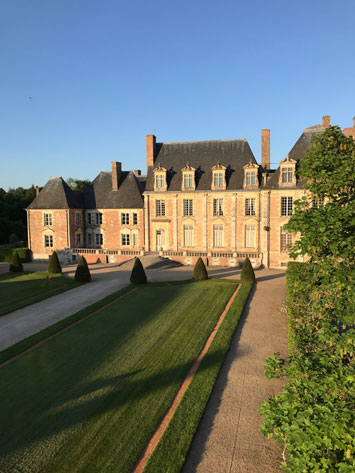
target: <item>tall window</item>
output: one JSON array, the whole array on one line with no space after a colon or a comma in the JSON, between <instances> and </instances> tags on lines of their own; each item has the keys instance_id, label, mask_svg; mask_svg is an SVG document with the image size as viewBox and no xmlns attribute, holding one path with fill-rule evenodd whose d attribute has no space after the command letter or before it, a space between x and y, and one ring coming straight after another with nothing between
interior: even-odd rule
<instances>
[{"instance_id":1,"label":"tall window","mask_svg":"<svg viewBox=\"0 0 355 473\"><path fill-rule=\"evenodd\" d=\"M81 233L77 233L75 237L76 242L76 246L81 246Z\"/></svg>"},{"instance_id":2,"label":"tall window","mask_svg":"<svg viewBox=\"0 0 355 473\"><path fill-rule=\"evenodd\" d=\"M292 183L293 177L293 168L291 167L283 167L282 170L282 183Z\"/></svg>"},{"instance_id":3,"label":"tall window","mask_svg":"<svg viewBox=\"0 0 355 473\"><path fill-rule=\"evenodd\" d=\"M129 246L130 244L130 234L128 233L122 233L121 236L121 245L124 246Z\"/></svg>"},{"instance_id":4,"label":"tall window","mask_svg":"<svg viewBox=\"0 0 355 473\"><path fill-rule=\"evenodd\" d=\"M165 200L156 200L156 216L165 216Z\"/></svg>"},{"instance_id":5,"label":"tall window","mask_svg":"<svg viewBox=\"0 0 355 473\"><path fill-rule=\"evenodd\" d=\"M216 216L223 216L223 199L213 199L213 215Z\"/></svg>"},{"instance_id":6,"label":"tall window","mask_svg":"<svg viewBox=\"0 0 355 473\"><path fill-rule=\"evenodd\" d=\"M95 234L95 240L96 246L100 246L103 245L103 234Z\"/></svg>"},{"instance_id":7,"label":"tall window","mask_svg":"<svg viewBox=\"0 0 355 473\"><path fill-rule=\"evenodd\" d=\"M193 226L191 225L184 225L183 231L184 229L184 246L187 247L191 247L194 245L193 238Z\"/></svg>"},{"instance_id":8,"label":"tall window","mask_svg":"<svg viewBox=\"0 0 355 473\"><path fill-rule=\"evenodd\" d=\"M101 225L102 223L102 213L98 212L96 212L95 217L96 225Z\"/></svg>"},{"instance_id":9,"label":"tall window","mask_svg":"<svg viewBox=\"0 0 355 473\"><path fill-rule=\"evenodd\" d=\"M92 235L91 233L87 233L87 244L90 245L92 244Z\"/></svg>"},{"instance_id":10,"label":"tall window","mask_svg":"<svg viewBox=\"0 0 355 473\"><path fill-rule=\"evenodd\" d=\"M246 174L246 185L248 186L252 185L256 185L256 172L252 171L247 171Z\"/></svg>"},{"instance_id":11,"label":"tall window","mask_svg":"<svg viewBox=\"0 0 355 473\"><path fill-rule=\"evenodd\" d=\"M184 199L183 202L183 212L184 216L192 216L193 214L193 200L191 199Z\"/></svg>"},{"instance_id":12,"label":"tall window","mask_svg":"<svg viewBox=\"0 0 355 473\"><path fill-rule=\"evenodd\" d=\"M223 187L224 185L224 173L222 172L214 172L214 187Z\"/></svg>"},{"instance_id":13,"label":"tall window","mask_svg":"<svg viewBox=\"0 0 355 473\"><path fill-rule=\"evenodd\" d=\"M165 187L165 176L161 174L156 174L155 179L155 187L157 188L161 188Z\"/></svg>"},{"instance_id":14,"label":"tall window","mask_svg":"<svg viewBox=\"0 0 355 473\"><path fill-rule=\"evenodd\" d=\"M133 225L137 225L138 221L138 215L137 213L133 213Z\"/></svg>"},{"instance_id":15,"label":"tall window","mask_svg":"<svg viewBox=\"0 0 355 473\"><path fill-rule=\"evenodd\" d=\"M92 212L88 212L87 216L87 220L88 224L92 224L93 223Z\"/></svg>"},{"instance_id":16,"label":"tall window","mask_svg":"<svg viewBox=\"0 0 355 473\"><path fill-rule=\"evenodd\" d=\"M76 225L79 225L77 226L81 225L81 214L77 212L75 214L75 219Z\"/></svg>"},{"instance_id":17,"label":"tall window","mask_svg":"<svg viewBox=\"0 0 355 473\"><path fill-rule=\"evenodd\" d=\"M292 215L293 205L293 197L281 197L281 216L288 216Z\"/></svg>"},{"instance_id":18,"label":"tall window","mask_svg":"<svg viewBox=\"0 0 355 473\"><path fill-rule=\"evenodd\" d=\"M245 225L245 248L255 248L256 246L256 234L255 225Z\"/></svg>"},{"instance_id":19,"label":"tall window","mask_svg":"<svg viewBox=\"0 0 355 473\"><path fill-rule=\"evenodd\" d=\"M138 244L138 234L136 233L132 233L132 243L133 247L136 247Z\"/></svg>"},{"instance_id":20,"label":"tall window","mask_svg":"<svg viewBox=\"0 0 355 473\"><path fill-rule=\"evenodd\" d=\"M49 247L53 247L53 236L51 235L45 235L44 238L44 245L47 249Z\"/></svg>"},{"instance_id":21,"label":"tall window","mask_svg":"<svg viewBox=\"0 0 355 473\"><path fill-rule=\"evenodd\" d=\"M188 188L193 187L193 174L191 173L186 174L185 172L183 179L184 179L184 184L183 184L185 188Z\"/></svg>"},{"instance_id":22,"label":"tall window","mask_svg":"<svg viewBox=\"0 0 355 473\"><path fill-rule=\"evenodd\" d=\"M129 225L129 213L121 213L121 225Z\"/></svg>"},{"instance_id":23,"label":"tall window","mask_svg":"<svg viewBox=\"0 0 355 473\"><path fill-rule=\"evenodd\" d=\"M292 234L287 232L282 226L280 229L280 252L287 252L289 247L293 244Z\"/></svg>"},{"instance_id":24,"label":"tall window","mask_svg":"<svg viewBox=\"0 0 355 473\"><path fill-rule=\"evenodd\" d=\"M52 224L52 214L50 213L45 213L44 216L44 226L51 226Z\"/></svg>"},{"instance_id":25,"label":"tall window","mask_svg":"<svg viewBox=\"0 0 355 473\"><path fill-rule=\"evenodd\" d=\"M223 247L224 245L224 232L223 225L213 225L213 246L216 247Z\"/></svg>"},{"instance_id":26,"label":"tall window","mask_svg":"<svg viewBox=\"0 0 355 473\"><path fill-rule=\"evenodd\" d=\"M246 198L245 201L245 215L248 216L255 216L256 214L256 204L255 206L256 199L254 198Z\"/></svg>"}]
</instances>

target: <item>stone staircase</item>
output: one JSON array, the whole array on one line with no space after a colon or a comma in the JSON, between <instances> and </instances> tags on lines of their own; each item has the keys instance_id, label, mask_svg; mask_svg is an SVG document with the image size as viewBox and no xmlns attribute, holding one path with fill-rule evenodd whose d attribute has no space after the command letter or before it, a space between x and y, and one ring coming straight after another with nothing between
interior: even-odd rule
<instances>
[{"instance_id":1,"label":"stone staircase","mask_svg":"<svg viewBox=\"0 0 355 473\"><path fill-rule=\"evenodd\" d=\"M159 256L158 253L149 253L139 257L142 264L144 268L149 270L152 269L167 269L172 267L176 267L183 266L181 263ZM121 267L128 270L132 269L134 262L135 258L133 258L119 265Z\"/></svg>"}]
</instances>

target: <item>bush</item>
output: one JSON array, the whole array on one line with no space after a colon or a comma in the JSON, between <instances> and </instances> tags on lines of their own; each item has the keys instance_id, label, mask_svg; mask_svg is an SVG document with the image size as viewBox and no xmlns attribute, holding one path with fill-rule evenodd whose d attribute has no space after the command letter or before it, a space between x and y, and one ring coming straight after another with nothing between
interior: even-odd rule
<instances>
[{"instance_id":1,"label":"bush","mask_svg":"<svg viewBox=\"0 0 355 473\"><path fill-rule=\"evenodd\" d=\"M17 252L14 252L10 263L10 271L13 272L21 272L23 271L23 267L18 254Z\"/></svg>"},{"instance_id":2,"label":"bush","mask_svg":"<svg viewBox=\"0 0 355 473\"><path fill-rule=\"evenodd\" d=\"M75 279L79 282L88 282L91 280L91 276L88 265L86 259L82 256L81 255L76 269L75 275Z\"/></svg>"},{"instance_id":3,"label":"bush","mask_svg":"<svg viewBox=\"0 0 355 473\"><path fill-rule=\"evenodd\" d=\"M27 262L31 261L30 254L30 252L28 248L0 248L0 262L11 262L13 254L16 252L17 253L19 257L21 262Z\"/></svg>"},{"instance_id":4,"label":"bush","mask_svg":"<svg viewBox=\"0 0 355 473\"><path fill-rule=\"evenodd\" d=\"M255 280L255 276L254 271L252 267L251 263L248 257L247 257L244 262L241 274L241 280L243 281L250 282L254 282Z\"/></svg>"},{"instance_id":5,"label":"bush","mask_svg":"<svg viewBox=\"0 0 355 473\"><path fill-rule=\"evenodd\" d=\"M142 264L139 258L136 258L133 266L130 278L130 281L134 284L146 284L147 282L147 278Z\"/></svg>"},{"instance_id":6,"label":"bush","mask_svg":"<svg viewBox=\"0 0 355 473\"><path fill-rule=\"evenodd\" d=\"M198 281L203 280L207 280L208 278L208 274L204 263L200 256L195 265L193 273L193 280Z\"/></svg>"},{"instance_id":7,"label":"bush","mask_svg":"<svg viewBox=\"0 0 355 473\"><path fill-rule=\"evenodd\" d=\"M56 252L54 251L51 256L49 262L48 268L48 272L51 274L60 274L62 271L61 265L60 265L58 257Z\"/></svg>"}]
</instances>

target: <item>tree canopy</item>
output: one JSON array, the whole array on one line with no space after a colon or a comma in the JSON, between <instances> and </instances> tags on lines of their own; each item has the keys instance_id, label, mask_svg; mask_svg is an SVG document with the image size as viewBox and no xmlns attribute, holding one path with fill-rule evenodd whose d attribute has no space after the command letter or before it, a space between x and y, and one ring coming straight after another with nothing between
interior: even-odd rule
<instances>
[{"instance_id":1,"label":"tree canopy","mask_svg":"<svg viewBox=\"0 0 355 473\"><path fill-rule=\"evenodd\" d=\"M72 190L82 191L86 189L87 186L91 184L91 181L88 179L81 180L70 177L65 181Z\"/></svg>"}]
</instances>

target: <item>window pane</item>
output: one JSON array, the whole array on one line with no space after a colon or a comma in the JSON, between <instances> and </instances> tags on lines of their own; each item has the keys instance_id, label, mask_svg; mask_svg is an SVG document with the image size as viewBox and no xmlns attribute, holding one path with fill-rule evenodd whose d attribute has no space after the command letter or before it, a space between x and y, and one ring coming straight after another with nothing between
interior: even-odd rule
<instances>
[{"instance_id":1,"label":"window pane","mask_svg":"<svg viewBox=\"0 0 355 473\"><path fill-rule=\"evenodd\" d=\"M184 225L184 246L187 246L192 247L193 245L193 226L191 225Z\"/></svg>"},{"instance_id":2,"label":"window pane","mask_svg":"<svg viewBox=\"0 0 355 473\"><path fill-rule=\"evenodd\" d=\"M213 228L213 246L216 247L223 247L224 245L224 236L223 225L214 225Z\"/></svg>"},{"instance_id":3,"label":"window pane","mask_svg":"<svg viewBox=\"0 0 355 473\"><path fill-rule=\"evenodd\" d=\"M165 216L165 200L156 200L156 216Z\"/></svg>"},{"instance_id":4,"label":"window pane","mask_svg":"<svg viewBox=\"0 0 355 473\"><path fill-rule=\"evenodd\" d=\"M245 215L250 216L254 216L256 215L255 204L255 198L246 198L245 201Z\"/></svg>"},{"instance_id":5,"label":"window pane","mask_svg":"<svg viewBox=\"0 0 355 473\"><path fill-rule=\"evenodd\" d=\"M256 246L256 238L255 225L246 225L245 228L245 247L248 248L255 248Z\"/></svg>"},{"instance_id":6,"label":"window pane","mask_svg":"<svg viewBox=\"0 0 355 473\"><path fill-rule=\"evenodd\" d=\"M216 216L223 216L223 199L213 199L213 215Z\"/></svg>"}]
</instances>

